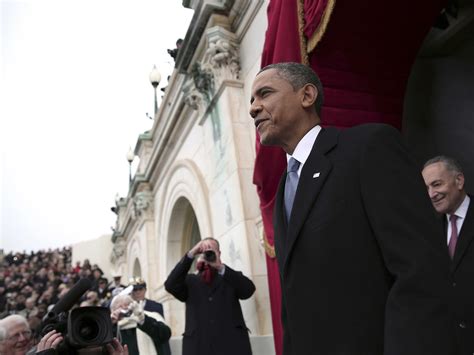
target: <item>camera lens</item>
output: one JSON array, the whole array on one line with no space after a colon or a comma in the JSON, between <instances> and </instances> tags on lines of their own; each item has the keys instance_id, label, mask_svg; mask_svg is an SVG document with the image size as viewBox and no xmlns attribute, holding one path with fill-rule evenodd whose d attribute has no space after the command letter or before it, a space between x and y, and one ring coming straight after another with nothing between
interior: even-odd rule
<instances>
[{"instance_id":1,"label":"camera lens","mask_svg":"<svg viewBox=\"0 0 474 355\"><path fill-rule=\"evenodd\" d=\"M95 320L91 319L85 319L79 324L78 325L78 332L80 336L84 341L89 342L94 340L97 336L99 332L99 328L98 324Z\"/></svg>"},{"instance_id":2,"label":"camera lens","mask_svg":"<svg viewBox=\"0 0 474 355\"><path fill-rule=\"evenodd\" d=\"M90 346L99 346L107 343L111 341L113 337L112 330L112 325L110 317L110 310L103 307L80 307L82 308L73 309L68 318L68 326L67 341L75 348L80 348Z\"/></svg>"},{"instance_id":3,"label":"camera lens","mask_svg":"<svg viewBox=\"0 0 474 355\"><path fill-rule=\"evenodd\" d=\"M204 252L204 259L209 262L212 262L216 261L216 255L214 251L212 250L208 250Z\"/></svg>"}]
</instances>

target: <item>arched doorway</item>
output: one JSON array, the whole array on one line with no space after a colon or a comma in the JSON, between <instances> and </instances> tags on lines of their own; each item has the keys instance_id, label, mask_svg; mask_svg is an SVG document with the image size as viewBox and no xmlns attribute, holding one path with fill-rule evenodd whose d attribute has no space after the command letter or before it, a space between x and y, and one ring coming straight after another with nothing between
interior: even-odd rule
<instances>
[{"instance_id":1,"label":"arched doorway","mask_svg":"<svg viewBox=\"0 0 474 355\"><path fill-rule=\"evenodd\" d=\"M136 258L134 262L133 271L133 277L140 277L142 276L141 267L140 263L138 258Z\"/></svg>"},{"instance_id":2,"label":"arched doorway","mask_svg":"<svg viewBox=\"0 0 474 355\"><path fill-rule=\"evenodd\" d=\"M200 228L194 210L187 198L181 197L176 202L172 210L171 216L169 224L167 243L167 267L168 273L174 268L177 263L191 247L201 240ZM185 316L185 305L174 298L170 303L169 318L170 324L177 334L181 334L184 330ZM193 272L194 264L190 271Z\"/></svg>"},{"instance_id":3,"label":"arched doorway","mask_svg":"<svg viewBox=\"0 0 474 355\"><path fill-rule=\"evenodd\" d=\"M177 200L174 206L171 216L168 238L168 261L167 266L169 272L185 253L191 249L195 244L201 240L200 230L194 210L189 202L186 198L182 197Z\"/></svg>"}]
</instances>

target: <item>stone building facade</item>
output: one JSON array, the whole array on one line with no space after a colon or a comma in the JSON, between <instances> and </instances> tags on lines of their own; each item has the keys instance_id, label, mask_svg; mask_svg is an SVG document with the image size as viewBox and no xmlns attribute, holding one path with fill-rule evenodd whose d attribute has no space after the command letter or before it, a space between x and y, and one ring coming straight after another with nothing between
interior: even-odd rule
<instances>
[{"instance_id":1,"label":"stone building facade","mask_svg":"<svg viewBox=\"0 0 474 355\"><path fill-rule=\"evenodd\" d=\"M182 5L194 9L194 16L176 60L176 68L171 76L152 128L139 136L135 149L140 161L127 196L116 200L117 223L112 237L113 247L110 257L115 272L123 275L123 281L132 276L141 276L148 281L149 297L163 303L167 320L173 331L173 348L178 349L184 327L184 305L166 292L163 286L166 277L181 257L200 239L211 236L220 241L223 262L251 277L257 289L253 297L242 303L245 320L251 332L252 346L255 354L274 354L264 247L262 240L262 225L258 198L252 179L255 154L255 128L248 113L251 83L260 66L260 58L266 27L266 0L185 0Z\"/></svg>"}]
</instances>

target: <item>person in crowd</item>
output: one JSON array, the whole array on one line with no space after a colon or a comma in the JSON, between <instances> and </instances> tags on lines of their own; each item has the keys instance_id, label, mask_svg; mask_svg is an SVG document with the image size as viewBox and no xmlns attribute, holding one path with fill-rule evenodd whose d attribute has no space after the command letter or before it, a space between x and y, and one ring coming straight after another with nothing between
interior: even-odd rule
<instances>
[{"instance_id":1,"label":"person in crowd","mask_svg":"<svg viewBox=\"0 0 474 355\"><path fill-rule=\"evenodd\" d=\"M82 268L81 267L81 263L80 261L76 261L76 265L75 266L72 270L73 273L78 274L80 272Z\"/></svg>"},{"instance_id":2,"label":"person in crowd","mask_svg":"<svg viewBox=\"0 0 474 355\"><path fill-rule=\"evenodd\" d=\"M25 355L32 346L32 334L27 321L24 317L14 314L5 318L0 321L0 337L4 339L1 342L2 355Z\"/></svg>"},{"instance_id":3,"label":"person in crowd","mask_svg":"<svg viewBox=\"0 0 474 355\"><path fill-rule=\"evenodd\" d=\"M86 298L85 300L81 302L80 306L83 307L100 306L100 300L96 291L87 291L86 294Z\"/></svg>"},{"instance_id":4,"label":"person in crowd","mask_svg":"<svg viewBox=\"0 0 474 355\"><path fill-rule=\"evenodd\" d=\"M159 321L165 322L164 317L164 312L162 304L152 300L145 297L147 290L147 286L145 281L140 277L133 277L131 284L133 287L131 294L132 299L137 302L143 302L145 314ZM137 335L140 347L147 350L147 353L151 353L153 347L153 343L151 338L142 333L138 333ZM162 344L161 348L164 355L168 355L172 353L168 342Z\"/></svg>"},{"instance_id":5,"label":"person in crowd","mask_svg":"<svg viewBox=\"0 0 474 355\"><path fill-rule=\"evenodd\" d=\"M439 240L441 236L427 196L423 191L423 181L397 130L385 124L366 124L343 130L321 126L321 110L323 103L323 87L317 75L310 67L297 63L279 63L265 67L256 75L251 89L250 110L261 144L281 147L287 153L288 169L283 175L276 195L273 219L276 255L281 277L282 297L283 350L285 355L328 354L361 355L438 355L455 354L448 304L449 280L446 272L448 263L440 249Z\"/></svg>"},{"instance_id":6,"label":"person in crowd","mask_svg":"<svg viewBox=\"0 0 474 355\"><path fill-rule=\"evenodd\" d=\"M6 330L2 325L2 320L0 320L0 354L6 354L5 344L6 338Z\"/></svg>"},{"instance_id":7,"label":"person in crowd","mask_svg":"<svg viewBox=\"0 0 474 355\"><path fill-rule=\"evenodd\" d=\"M453 300L452 305L454 312L458 345L461 354L474 354L474 287L472 282L474 278L474 245L472 241L474 237L474 207L470 206L471 196L465 191L465 179L462 167L454 158L446 156L437 156L425 162L422 173L427 189L434 208L439 214L442 222L444 237L441 241L451 262L450 269L452 284Z\"/></svg>"},{"instance_id":8,"label":"person in crowd","mask_svg":"<svg viewBox=\"0 0 474 355\"><path fill-rule=\"evenodd\" d=\"M170 274L165 282L165 289L180 301L186 303L185 328L183 339L183 355L247 355L252 353L249 340L248 330L246 326L239 301L250 298L256 290L253 282L241 273L222 263L219 242L213 238L205 238L195 245L177 264ZM188 274L194 259L198 255L197 268L198 274Z\"/></svg>"},{"instance_id":9,"label":"person in crowd","mask_svg":"<svg viewBox=\"0 0 474 355\"><path fill-rule=\"evenodd\" d=\"M122 276L118 274L114 274L113 277L113 282L112 280L108 286L108 289L111 294L111 295L115 296L119 292L124 289L125 289L125 285L122 284L121 280ZM115 291L116 289L120 289L119 291Z\"/></svg>"},{"instance_id":10,"label":"person in crowd","mask_svg":"<svg viewBox=\"0 0 474 355\"><path fill-rule=\"evenodd\" d=\"M100 280L103 276L103 273L101 269L96 266L98 265L94 264L94 266L92 270L92 274L88 277L91 279L92 283L92 289L97 289Z\"/></svg>"},{"instance_id":11,"label":"person in crowd","mask_svg":"<svg viewBox=\"0 0 474 355\"><path fill-rule=\"evenodd\" d=\"M104 304L110 297L111 295L108 289L107 284L108 286L108 281L106 278L102 277L98 279L97 287L92 289L96 292L100 301L100 304Z\"/></svg>"},{"instance_id":12,"label":"person in crowd","mask_svg":"<svg viewBox=\"0 0 474 355\"><path fill-rule=\"evenodd\" d=\"M144 310L144 301L137 302L133 300L131 296L126 294L121 294L113 298L110 306L112 323L116 326L117 339L121 339L122 344L126 344L130 355L150 355L157 354L159 355L166 354L166 350L163 345L167 343L171 335L171 330L164 322L148 316ZM138 340L138 336L142 332L152 339L155 347L152 352L140 348Z\"/></svg>"}]
</instances>

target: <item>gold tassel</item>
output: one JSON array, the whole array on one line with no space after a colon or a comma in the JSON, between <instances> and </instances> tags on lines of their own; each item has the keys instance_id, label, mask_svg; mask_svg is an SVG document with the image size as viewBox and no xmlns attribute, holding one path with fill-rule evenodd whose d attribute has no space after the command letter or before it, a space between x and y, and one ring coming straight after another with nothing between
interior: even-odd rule
<instances>
[{"instance_id":1,"label":"gold tassel","mask_svg":"<svg viewBox=\"0 0 474 355\"><path fill-rule=\"evenodd\" d=\"M322 38L326 30L328 24L335 5L336 0L329 0L327 5L322 16L321 21L317 28L309 40L307 44L307 53L311 53L316 47Z\"/></svg>"},{"instance_id":2,"label":"gold tassel","mask_svg":"<svg viewBox=\"0 0 474 355\"><path fill-rule=\"evenodd\" d=\"M276 254L275 255L275 250L274 246L270 245L270 244L267 238L265 231L262 232L263 236L263 245L266 253L268 257L272 258L271 259L275 258Z\"/></svg>"},{"instance_id":3,"label":"gold tassel","mask_svg":"<svg viewBox=\"0 0 474 355\"><path fill-rule=\"evenodd\" d=\"M305 23L304 18L304 0L297 0L298 24L298 29L300 40L300 46L301 60L302 64L309 65L309 58L308 53L310 53L306 51L307 45L307 40L305 35L304 34L304 27Z\"/></svg>"}]
</instances>

